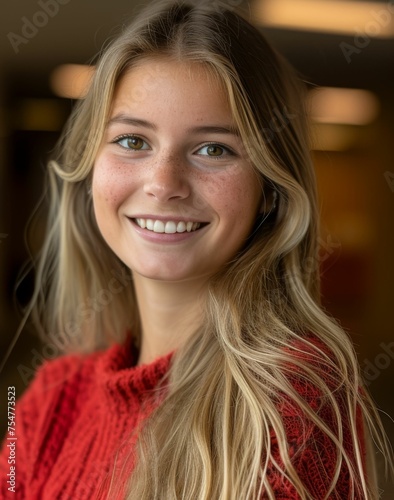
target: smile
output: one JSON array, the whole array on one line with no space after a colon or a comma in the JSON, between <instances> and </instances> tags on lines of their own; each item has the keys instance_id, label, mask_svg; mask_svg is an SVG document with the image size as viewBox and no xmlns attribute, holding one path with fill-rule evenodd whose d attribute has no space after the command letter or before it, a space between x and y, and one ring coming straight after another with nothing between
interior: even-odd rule
<instances>
[{"instance_id":1,"label":"smile","mask_svg":"<svg viewBox=\"0 0 394 500\"><path fill-rule=\"evenodd\" d=\"M161 233L172 234L177 233L192 232L197 230L203 225L207 225L199 222L186 221L182 221L176 222L171 220L167 221L148 219L138 218L134 220L139 227L143 229L146 229L155 233Z\"/></svg>"}]
</instances>

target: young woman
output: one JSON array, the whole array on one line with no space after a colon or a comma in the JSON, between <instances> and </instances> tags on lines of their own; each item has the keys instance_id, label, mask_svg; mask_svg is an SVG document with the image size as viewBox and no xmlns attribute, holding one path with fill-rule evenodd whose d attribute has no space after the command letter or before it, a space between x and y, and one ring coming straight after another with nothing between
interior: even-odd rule
<instances>
[{"instance_id":1,"label":"young woman","mask_svg":"<svg viewBox=\"0 0 394 500\"><path fill-rule=\"evenodd\" d=\"M302 106L303 90L289 67L253 26L231 10L203 4L159 1L152 4L108 46L97 65L89 91L76 108L60 144L59 155L49 168L52 198L47 237L38 266L36 289L32 304L34 316L52 345L61 346L69 353L43 365L17 406L16 495L3 478L2 497L30 499L88 499L97 498L217 500L276 499L378 499L369 432L387 457L390 451L375 409L362 384L353 348L345 333L319 306L318 219L315 185ZM2 472L8 468L4 450Z\"/></svg>"}]
</instances>

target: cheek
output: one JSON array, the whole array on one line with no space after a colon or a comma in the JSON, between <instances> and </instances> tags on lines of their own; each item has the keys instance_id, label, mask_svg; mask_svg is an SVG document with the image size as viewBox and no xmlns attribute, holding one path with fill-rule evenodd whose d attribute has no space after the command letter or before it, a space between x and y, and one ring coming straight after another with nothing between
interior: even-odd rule
<instances>
[{"instance_id":1,"label":"cheek","mask_svg":"<svg viewBox=\"0 0 394 500\"><path fill-rule=\"evenodd\" d=\"M223 219L230 219L234 225L246 224L249 225L254 222L259 210L262 192L257 179L253 172L246 172L237 170L234 174L219 176L211 186L209 193L213 205L216 209Z\"/></svg>"},{"instance_id":2,"label":"cheek","mask_svg":"<svg viewBox=\"0 0 394 500\"><path fill-rule=\"evenodd\" d=\"M104 156L97 159L93 168L92 191L93 201L96 211L104 206L116 208L125 200L130 192L132 181L129 170L122 165L110 160Z\"/></svg>"}]
</instances>

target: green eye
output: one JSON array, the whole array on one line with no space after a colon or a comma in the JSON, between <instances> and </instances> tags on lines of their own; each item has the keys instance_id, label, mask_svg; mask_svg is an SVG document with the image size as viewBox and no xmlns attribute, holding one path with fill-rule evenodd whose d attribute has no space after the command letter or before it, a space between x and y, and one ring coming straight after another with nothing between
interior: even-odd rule
<instances>
[{"instance_id":1,"label":"green eye","mask_svg":"<svg viewBox=\"0 0 394 500\"><path fill-rule=\"evenodd\" d=\"M223 157L228 156L228 155L233 156L234 154L229 148L222 146L219 144L209 144L199 149L197 153L203 156L207 156L215 158L219 158Z\"/></svg>"},{"instance_id":2,"label":"green eye","mask_svg":"<svg viewBox=\"0 0 394 500\"><path fill-rule=\"evenodd\" d=\"M212 145L208 147L207 150L208 155L213 156L220 156L222 155L224 150L220 146L214 145Z\"/></svg>"}]
</instances>

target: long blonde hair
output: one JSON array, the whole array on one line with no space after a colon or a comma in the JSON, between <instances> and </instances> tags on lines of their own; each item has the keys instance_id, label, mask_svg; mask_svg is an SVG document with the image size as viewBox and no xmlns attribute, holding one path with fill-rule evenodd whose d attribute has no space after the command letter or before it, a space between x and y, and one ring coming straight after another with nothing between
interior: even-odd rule
<instances>
[{"instance_id":1,"label":"long blonde hair","mask_svg":"<svg viewBox=\"0 0 394 500\"><path fill-rule=\"evenodd\" d=\"M280 401L289 401L331 441L337 458L333 476L327 479L327 499L333 494L341 470L348 472L351 497L379 498L374 480L366 478L355 418L359 410L375 442L387 457L391 454L376 409L363 387L352 344L338 324L323 311L319 302L318 213L314 172L309 153L307 127L302 104L304 90L288 64L271 48L259 31L231 9L219 8L219 3L176 1L158 1L146 9L103 51L87 95L76 107L61 140L56 159L49 164L51 199L47 238L40 257L32 306L34 317L41 331L67 350L90 351L124 340L129 329L138 345L140 332L138 313L130 272L106 245L98 229L89 192L92 170L110 111L115 87L122 75L141 59L164 57L203 64L223 85L250 161L262 179L267 201L274 190L278 195L277 206L268 206L263 220L258 222L241 252L211 279L206 304L206 316L190 342L175 353L167 376L165 397L141 430L136 451L136 464L130 479L127 498L152 499L218 500L239 499L275 498L267 470L272 466L294 487L302 499L312 498L292 462ZM333 427L294 388L294 377L317 390L319 404L333 414ZM123 286L115 293L104 294L112 279L123 276ZM274 459L271 438L273 432L277 439L282 466ZM350 428L352 457L344 444L343 427ZM143 81L134 91L135 99L147 90ZM91 308L93 298L102 295L101 307ZM117 479L114 475L112 494L116 491Z\"/></svg>"}]
</instances>

